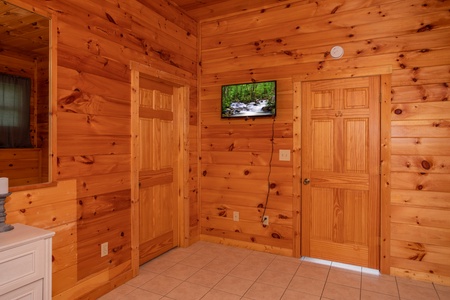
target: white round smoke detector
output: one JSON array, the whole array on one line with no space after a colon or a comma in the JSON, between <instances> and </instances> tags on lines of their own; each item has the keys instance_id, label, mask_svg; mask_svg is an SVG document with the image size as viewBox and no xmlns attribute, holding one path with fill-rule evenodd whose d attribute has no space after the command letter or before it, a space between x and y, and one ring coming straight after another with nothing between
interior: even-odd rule
<instances>
[{"instance_id":1,"label":"white round smoke detector","mask_svg":"<svg viewBox=\"0 0 450 300\"><path fill-rule=\"evenodd\" d=\"M333 58L337 59L342 57L344 53L344 49L340 46L335 46L331 49L330 53Z\"/></svg>"}]
</instances>

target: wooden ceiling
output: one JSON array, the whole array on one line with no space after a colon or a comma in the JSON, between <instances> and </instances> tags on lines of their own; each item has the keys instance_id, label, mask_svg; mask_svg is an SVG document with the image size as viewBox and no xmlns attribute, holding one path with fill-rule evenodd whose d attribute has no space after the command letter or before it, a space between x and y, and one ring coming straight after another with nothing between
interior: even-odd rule
<instances>
[{"instance_id":1,"label":"wooden ceiling","mask_svg":"<svg viewBox=\"0 0 450 300\"><path fill-rule=\"evenodd\" d=\"M7 2L0 0L0 52L7 53L11 52L16 54L34 57L48 54L49 36L49 20L46 18L34 13L7 3ZM170 0L174 3L195 20L199 21L216 18L222 16L227 16L251 10L268 8L288 1L286 0Z\"/></svg>"},{"instance_id":2,"label":"wooden ceiling","mask_svg":"<svg viewBox=\"0 0 450 300\"><path fill-rule=\"evenodd\" d=\"M31 57L35 57L44 55L48 55L49 43L49 20L46 18L37 14L15 6L0 0L0 52Z\"/></svg>"},{"instance_id":3,"label":"wooden ceiling","mask_svg":"<svg viewBox=\"0 0 450 300\"><path fill-rule=\"evenodd\" d=\"M195 20L199 21L236 14L250 10L260 9L264 9L284 3L288 4L288 0L172 0L172 2L176 4L190 16Z\"/></svg>"},{"instance_id":4,"label":"wooden ceiling","mask_svg":"<svg viewBox=\"0 0 450 300\"><path fill-rule=\"evenodd\" d=\"M48 54L49 36L49 20L46 18L21 8L19 8L4 1L0 0L0 52L33 57ZM182 9L186 14L199 21L216 18L222 16L227 16L251 10L268 8L289 1L287 0L170 0Z\"/></svg>"}]
</instances>

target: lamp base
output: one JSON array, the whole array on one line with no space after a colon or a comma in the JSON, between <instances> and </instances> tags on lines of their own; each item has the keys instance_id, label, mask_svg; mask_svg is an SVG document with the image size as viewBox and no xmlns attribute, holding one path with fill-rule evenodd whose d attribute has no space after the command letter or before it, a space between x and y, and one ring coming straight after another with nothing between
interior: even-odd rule
<instances>
[{"instance_id":1,"label":"lamp base","mask_svg":"<svg viewBox=\"0 0 450 300\"><path fill-rule=\"evenodd\" d=\"M0 224L0 233L2 232L6 232L11 230L14 229L14 226L8 224L2 223L4 224Z\"/></svg>"},{"instance_id":2,"label":"lamp base","mask_svg":"<svg viewBox=\"0 0 450 300\"><path fill-rule=\"evenodd\" d=\"M0 194L0 233L12 230L14 227L11 225L5 223L6 215L4 206L6 197L7 197L12 194L11 193L8 193L4 194Z\"/></svg>"}]
</instances>

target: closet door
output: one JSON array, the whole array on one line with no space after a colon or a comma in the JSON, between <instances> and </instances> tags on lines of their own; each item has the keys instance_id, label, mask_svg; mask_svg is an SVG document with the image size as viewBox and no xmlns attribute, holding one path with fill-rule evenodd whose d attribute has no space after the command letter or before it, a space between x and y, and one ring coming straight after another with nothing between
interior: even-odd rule
<instances>
[{"instance_id":1,"label":"closet door","mask_svg":"<svg viewBox=\"0 0 450 300\"><path fill-rule=\"evenodd\" d=\"M177 196L175 174L177 166L176 161L177 154L175 144L176 135L174 131L174 111L176 103L174 101L174 88L167 84L140 77L139 132L139 209L140 213L139 240L139 262L142 264L155 257L177 246Z\"/></svg>"},{"instance_id":2,"label":"closet door","mask_svg":"<svg viewBox=\"0 0 450 300\"><path fill-rule=\"evenodd\" d=\"M380 78L376 76L358 78L303 82L302 88L302 255L373 268L379 268L380 164Z\"/></svg>"}]
</instances>

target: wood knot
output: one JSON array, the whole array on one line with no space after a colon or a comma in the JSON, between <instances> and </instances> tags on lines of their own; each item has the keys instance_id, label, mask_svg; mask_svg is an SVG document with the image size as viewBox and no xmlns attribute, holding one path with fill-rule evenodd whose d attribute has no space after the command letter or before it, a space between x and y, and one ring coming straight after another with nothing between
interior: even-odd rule
<instances>
[{"instance_id":1,"label":"wood knot","mask_svg":"<svg viewBox=\"0 0 450 300\"><path fill-rule=\"evenodd\" d=\"M422 190L423 189L423 185L418 185L417 188L418 190Z\"/></svg>"},{"instance_id":2,"label":"wood knot","mask_svg":"<svg viewBox=\"0 0 450 300\"><path fill-rule=\"evenodd\" d=\"M277 233L273 233L271 234L272 238L279 239L281 239L281 236Z\"/></svg>"},{"instance_id":3,"label":"wood knot","mask_svg":"<svg viewBox=\"0 0 450 300\"><path fill-rule=\"evenodd\" d=\"M395 109L394 113L397 115L403 114L401 113L403 112L402 109Z\"/></svg>"},{"instance_id":4,"label":"wood knot","mask_svg":"<svg viewBox=\"0 0 450 300\"><path fill-rule=\"evenodd\" d=\"M250 174L250 171L248 170L244 170L244 175L246 175L246 176Z\"/></svg>"},{"instance_id":5,"label":"wood knot","mask_svg":"<svg viewBox=\"0 0 450 300\"><path fill-rule=\"evenodd\" d=\"M422 167L427 170L428 170L432 167L431 166L430 162L429 162L425 160L424 159L421 163Z\"/></svg>"},{"instance_id":6,"label":"wood knot","mask_svg":"<svg viewBox=\"0 0 450 300\"><path fill-rule=\"evenodd\" d=\"M428 25L423 26L417 30L418 33L423 32L430 31L435 27L431 24L426 24Z\"/></svg>"},{"instance_id":7,"label":"wood knot","mask_svg":"<svg viewBox=\"0 0 450 300\"><path fill-rule=\"evenodd\" d=\"M270 185L270 189L272 189L276 188L277 185L274 183L270 183L269 187Z\"/></svg>"},{"instance_id":8,"label":"wood knot","mask_svg":"<svg viewBox=\"0 0 450 300\"><path fill-rule=\"evenodd\" d=\"M109 22L110 22L117 25L117 24L111 15L107 13L105 13L106 16Z\"/></svg>"},{"instance_id":9,"label":"wood knot","mask_svg":"<svg viewBox=\"0 0 450 300\"><path fill-rule=\"evenodd\" d=\"M205 169L202 173L203 176L206 176L207 175L207 171Z\"/></svg>"},{"instance_id":10,"label":"wood knot","mask_svg":"<svg viewBox=\"0 0 450 300\"><path fill-rule=\"evenodd\" d=\"M335 14L340 7L339 5L335 7L331 12L331 14Z\"/></svg>"}]
</instances>

